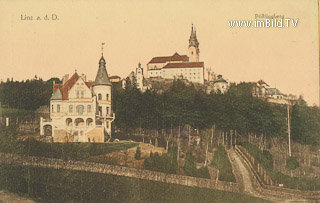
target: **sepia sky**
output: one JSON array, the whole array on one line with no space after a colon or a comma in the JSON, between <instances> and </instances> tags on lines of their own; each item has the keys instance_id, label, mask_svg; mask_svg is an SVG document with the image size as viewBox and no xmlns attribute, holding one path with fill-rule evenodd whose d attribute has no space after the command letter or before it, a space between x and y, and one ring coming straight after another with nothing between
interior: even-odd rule
<instances>
[{"instance_id":1,"label":"sepia sky","mask_svg":"<svg viewBox=\"0 0 320 203\"><path fill-rule=\"evenodd\" d=\"M188 54L188 41L193 23L197 31L197 35L200 45L200 60L205 62L205 68L211 68L216 74L221 74L232 82L265 80L269 85L277 88L282 92L288 94L302 95L309 105L318 104L319 98L319 49L318 0L181 0L125 0L91 1L87 0L51 1L36 1L0 0L0 79L5 80L12 77L16 80L32 79L36 75L46 80L52 77L61 77L67 73L71 75L75 71L86 74L88 79L94 80L98 67L98 62L101 55L101 42L105 42L104 54L109 75L117 75L125 77L136 68L140 60L144 69L152 57L172 55L176 52L180 54ZM228 20L255 20L255 14L282 15L286 18L299 19L297 27L281 28L229 28ZM54 13L60 20L43 20L45 15L51 18ZM21 20L26 16L33 16L33 20ZM38 15L42 20L37 20Z\"/></svg>"}]
</instances>

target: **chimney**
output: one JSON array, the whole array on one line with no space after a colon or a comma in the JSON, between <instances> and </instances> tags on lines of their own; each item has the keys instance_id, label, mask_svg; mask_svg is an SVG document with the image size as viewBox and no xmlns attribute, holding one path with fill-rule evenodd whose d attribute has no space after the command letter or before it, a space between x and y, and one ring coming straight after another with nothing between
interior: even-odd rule
<instances>
[{"instance_id":1,"label":"chimney","mask_svg":"<svg viewBox=\"0 0 320 203\"><path fill-rule=\"evenodd\" d=\"M69 74L65 74L62 78L62 82L64 85L66 81L67 82L69 78Z\"/></svg>"},{"instance_id":2,"label":"chimney","mask_svg":"<svg viewBox=\"0 0 320 203\"><path fill-rule=\"evenodd\" d=\"M83 82L86 82L86 75L85 74L81 74L81 78L85 81Z\"/></svg>"}]
</instances>

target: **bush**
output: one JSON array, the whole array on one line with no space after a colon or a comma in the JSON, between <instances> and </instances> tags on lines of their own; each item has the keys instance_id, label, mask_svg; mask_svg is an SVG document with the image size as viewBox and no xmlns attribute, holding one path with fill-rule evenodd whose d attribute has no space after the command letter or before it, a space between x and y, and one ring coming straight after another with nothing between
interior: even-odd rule
<instances>
[{"instance_id":1,"label":"bush","mask_svg":"<svg viewBox=\"0 0 320 203\"><path fill-rule=\"evenodd\" d=\"M230 182L236 182L235 177L232 171L232 167L227 155L227 153L222 145L219 145L218 148L214 154L212 164L212 166L219 170L219 180Z\"/></svg>"},{"instance_id":2,"label":"bush","mask_svg":"<svg viewBox=\"0 0 320 203\"><path fill-rule=\"evenodd\" d=\"M138 160L142 159L141 158L141 151L140 147L137 147L135 155L135 159Z\"/></svg>"},{"instance_id":3,"label":"bush","mask_svg":"<svg viewBox=\"0 0 320 203\"><path fill-rule=\"evenodd\" d=\"M175 174L176 174L177 168L178 168L177 157L177 152L174 150L169 150L169 152L160 156L158 153L152 154L152 152L150 153L150 157L144 160L144 164L143 168L147 170L149 170L166 173Z\"/></svg>"},{"instance_id":4,"label":"bush","mask_svg":"<svg viewBox=\"0 0 320 203\"><path fill-rule=\"evenodd\" d=\"M204 166L199 169L196 168L196 164L194 162L194 157L193 157L191 152L187 152L185 160L185 163L183 168L185 175L189 176L202 178L206 178L210 179L210 175L207 167Z\"/></svg>"},{"instance_id":5,"label":"bush","mask_svg":"<svg viewBox=\"0 0 320 203\"><path fill-rule=\"evenodd\" d=\"M290 170L294 170L299 167L299 164L297 160L293 157L289 157L287 161L286 168Z\"/></svg>"}]
</instances>

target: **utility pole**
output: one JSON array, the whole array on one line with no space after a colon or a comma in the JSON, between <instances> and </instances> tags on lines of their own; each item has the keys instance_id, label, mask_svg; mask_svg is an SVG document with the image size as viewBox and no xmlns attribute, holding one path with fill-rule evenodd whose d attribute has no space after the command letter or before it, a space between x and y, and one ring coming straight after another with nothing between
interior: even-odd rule
<instances>
[{"instance_id":1,"label":"utility pole","mask_svg":"<svg viewBox=\"0 0 320 203\"><path fill-rule=\"evenodd\" d=\"M289 157L291 157L291 138L290 123L290 101L288 100L287 110L288 118L287 116L288 126L288 138L289 152Z\"/></svg>"},{"instance_id":2,"label":"utility pole","mask_svg":"<svg viewBox=\"0 0 320 203\"><path fill-rule=\"evenodd\" d=\"M211 67L206 69L208 73L208 81L210 81L210 77Z\"/></svg>"}]
</instances>

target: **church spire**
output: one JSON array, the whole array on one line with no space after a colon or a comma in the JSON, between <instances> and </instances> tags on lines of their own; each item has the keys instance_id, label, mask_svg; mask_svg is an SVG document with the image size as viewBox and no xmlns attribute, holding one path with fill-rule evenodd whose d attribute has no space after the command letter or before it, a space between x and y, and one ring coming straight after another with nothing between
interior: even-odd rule
<instances>
[{"instance_id":1,"label":"church spire","mask_svg":"<svg viewBox=\"0 0 320 203\"><path fill-rule=\"evenodd\" d=\"M197 39L196 32L196 28L193 27L193 25L192 23L191 34L189 40L189 62L199 62L199 54L200 52L199 47L199 43Z\"/></svg>"},{"instance_id":2,"label":"church spire","mask_svg":"<svg viewBox=\"0 0 320 203\"><path fill-rule=\"evenodd\" d=\"M196 29L193 27L193 23L192 25L191 34L189 40L189 47L193 46L197 48L198 48L199 44L199 43L196 36Z\"/></svg>"}]
</instances>

